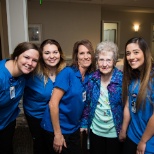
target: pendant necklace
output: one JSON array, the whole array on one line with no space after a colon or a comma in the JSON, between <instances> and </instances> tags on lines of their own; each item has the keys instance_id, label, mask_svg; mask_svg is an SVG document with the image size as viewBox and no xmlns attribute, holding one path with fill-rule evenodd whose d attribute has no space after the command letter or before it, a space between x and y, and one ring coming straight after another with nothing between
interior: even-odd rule
<instances>
[{"instance_id":1,"label":"pendant necklace","mask_svg":"<svg viewBox=\"0 0 154 154\"><path fill-rule=\"evenodd\" d=\"M132 86L132 91L131 98L132 96L131 107L131 111L134 113L136 113L136 105L137 93L133 92L137 90L135 90L139 84L139 80L137 79L136 83L135 81L133 88Z\"/></svg>"}]
</instances>

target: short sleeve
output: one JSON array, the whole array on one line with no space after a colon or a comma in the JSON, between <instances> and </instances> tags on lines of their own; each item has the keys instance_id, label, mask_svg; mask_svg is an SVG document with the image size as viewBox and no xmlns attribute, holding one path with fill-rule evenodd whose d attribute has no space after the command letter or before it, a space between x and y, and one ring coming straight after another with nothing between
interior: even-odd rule
<instances>
[{"instance_id":1,"label":"short sleeve","mask_svg":"<svg viewBox=\"0 0 154 154\"><path fill-rule=\"evenodd\" d=\"M55 87L59 88L65 91L65 92L69 89L70 85L71 78L70 80L71 75L75 75L73 74L73 70L69 67L64 68L58 75L57 75L54 86Z\"/></svg>"}]
</instances>

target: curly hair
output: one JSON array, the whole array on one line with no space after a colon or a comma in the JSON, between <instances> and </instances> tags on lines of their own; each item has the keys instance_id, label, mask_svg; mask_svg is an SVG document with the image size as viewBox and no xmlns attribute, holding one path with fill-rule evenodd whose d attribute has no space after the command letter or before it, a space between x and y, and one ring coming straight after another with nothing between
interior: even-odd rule
<instances>
[{"instance_id":1,"label":"curly hair","mask_svg":"<svg viewBox=\"0 0 154 154\"><path fill-rule=\"evenodd\" d=\"M118 48L116 44L111 41L105 41L101 42L97 45L96 50L95 57L97 61L100 53L113 52L113 57L114 63L115 65L118 59Z\"/></svg>"}]
</instances>

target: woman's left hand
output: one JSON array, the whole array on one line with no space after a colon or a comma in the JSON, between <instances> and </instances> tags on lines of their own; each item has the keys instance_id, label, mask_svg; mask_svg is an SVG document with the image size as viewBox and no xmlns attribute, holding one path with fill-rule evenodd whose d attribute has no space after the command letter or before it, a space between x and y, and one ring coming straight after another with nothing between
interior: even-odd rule
<instances>
[{"instance_id":1,"label":"woman's left hand","mask_svg":"<svg viewBox=\"0 0 154 154\"><path fill-rule=\"evenodd\" d=\"M141 140L138 144L136 154L144 154L146 146L146 143L142 141Z\"/></svg>"},{"instance_id":2,"label":"woman's left hand","mask_svg":"<svg viewBox=\"0 0 154 154\"><path fill-rule=\"evenodd\" d=\"M88 129L86 128L80 128L80 132L81 134L85 131L87 133L88 133Z\"/></svg>"},{"instance_id":3,"label":"woman's left hand","mask_svg":"<svg viewBox=\"0 0 154 154\"><path fill-rule=\"evenodd\" d=\"M121 130L119 134L119 140L122 142L124 142L126 138L126 131Z\"/></svg>"}]
</instances>

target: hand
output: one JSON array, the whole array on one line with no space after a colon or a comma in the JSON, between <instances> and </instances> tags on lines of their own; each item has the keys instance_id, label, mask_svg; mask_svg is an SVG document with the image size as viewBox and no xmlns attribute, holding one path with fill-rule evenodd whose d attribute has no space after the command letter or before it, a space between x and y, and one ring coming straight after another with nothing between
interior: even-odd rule
<instances>
[{"instance_id":1,"label":"hand","mask_svg":"<svg viewBox=\"0 0 154 154\"><path fill-rule=\"evenodd\" d=\"M126 138L126 131L121 130L119 134L119 140L122 142L124 142Z\"/></svg>"},{"instance_id":2,"label":"hand","mask_svg":"<svg viewBox=\"0 0 154 154\"><path fill-rule=\"evenodd\" d=\"M66 144L65 140L62 134L59 134L55 135L53 143L53 147L56 152L61 153L62 151L62 147L64 147L62 146L67 147Z\"/></svg>"},{"instance_id":3,"label":"hand","mask_svg":"<svg viewBox=\"0 0 154 154\"><path fill-rule=\"evenodd\" d=\"M80 133L82 134L85 130L87 134L88 133L88 129L86 128L80 128Z\"/></svg>"},{"instance_id":4,"label":"hand","mask_svg":"<svg viewBox=\"0 0 154 154\"><path fill-rule=\"evenodd\" d=\"M146 146L146 143L144 141L140 141L138 144L136 154L144 154Z\"/></svg>"}]
</instances>

